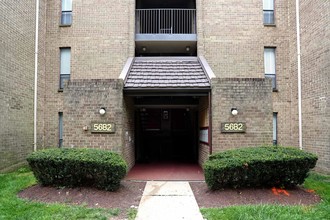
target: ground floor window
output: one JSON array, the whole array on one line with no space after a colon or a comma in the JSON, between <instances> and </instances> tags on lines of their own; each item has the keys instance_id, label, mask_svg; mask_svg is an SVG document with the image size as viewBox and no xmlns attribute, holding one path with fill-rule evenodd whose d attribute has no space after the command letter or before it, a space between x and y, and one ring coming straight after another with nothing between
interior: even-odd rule
<instances>
[{"instance_id":1,"label":"ground floor window","mask_svg":"<svg viewBox=\"0 0 330 220\"><path fill-rule=\"evenodd\" d=\"M277 123L278 123L277 121L277 117L278 113L276 112L274 112L273 115L273 145L277 145Z\"/></svg>"},{"instance_id":2,"label":"ground floor window","mask_svg":"<svg viewBox=\"0 0 330 220\"><path fill-rule=\"evenodd\" d=\"M58 114L59 118L59 147L62 147L63 145L63 112L59 112Z\"/></svg>"}]
</instances>

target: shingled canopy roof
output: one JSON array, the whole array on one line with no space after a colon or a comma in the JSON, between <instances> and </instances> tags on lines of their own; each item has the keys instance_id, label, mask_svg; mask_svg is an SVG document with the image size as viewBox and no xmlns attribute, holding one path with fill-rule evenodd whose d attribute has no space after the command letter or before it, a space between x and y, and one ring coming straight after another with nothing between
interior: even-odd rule
<instances>
[{"instance_id":1,"label":"shingled canopy roof","mask_svg":"<svg viewBox=\"0 0 330 220\"><path fill-rule=\"evenodd\" d=\"M165 92L176 93L193 93L208 92L210 89L210 81L200 62L197 57L136 57L127 75L124 86L124 91L131 94L138 93L161 93Z\"/></svg>"}]
</instances>

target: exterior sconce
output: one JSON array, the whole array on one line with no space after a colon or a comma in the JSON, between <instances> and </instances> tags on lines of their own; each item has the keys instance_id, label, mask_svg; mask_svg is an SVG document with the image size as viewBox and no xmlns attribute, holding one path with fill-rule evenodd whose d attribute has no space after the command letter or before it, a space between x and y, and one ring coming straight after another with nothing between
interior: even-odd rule
<instances>
[{"instance_id":1,"label":"exterior sconce","mask_svg":"<svg viewBox=\"0 0 330 220\"><path fill-rule=\"evenodd\" d=\"M86 131L88 131L88 126L86 124L84 127L83 125L83 130Z\"/></svg>"},{"instance_id":2,"label":"exterior sconce","mask_svg":"<svg viewBox=\"0 0 330 220\"><path fill-rule=\"evenodd\" d=\"M234 117L235 116L238 114L238 111L236 107L232 108L231 109L231 113Z\"/></svg>"},{"instance_id":3,"label":"exterior sconce","mask_svg":"<svg viewBox=\"0 0 330 220\"><path fill-rule=\"evenodd\" d=\"M101 107L99 111L99 113L102 117L106 112L106 109L103 107Z\"/></svg>"}]
</instances>

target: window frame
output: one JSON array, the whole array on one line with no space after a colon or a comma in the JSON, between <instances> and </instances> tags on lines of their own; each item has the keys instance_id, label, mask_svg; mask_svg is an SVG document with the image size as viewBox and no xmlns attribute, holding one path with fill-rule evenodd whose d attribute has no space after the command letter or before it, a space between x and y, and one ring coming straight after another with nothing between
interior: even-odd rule
<instances>
[{"instance_id":1,"label":"window frame","mask_svg":"<svg viewBox=\"0 0 330 220\"><path fill-rule=\"evenodd\" d=\"M277 25L275 23L275 0L263 0L263 22L264 26L273 26ZM272 7L268 8L266 8L265 3L264 5L265 1L272 1ZM267 21L270 20L270 22L266 22L266 21L265 17L266 18L265 14L269 13L267 14L271 16L268 17L272 19L267 19Z\"/></svg>"},{"instance_id":2,"label":"window frame","mask_svg":"<svg viewBox=\"0 0 330 220\"><path fill-rule=\"evenodd\" d=\"M272 80L272 88L274 92L277 92L278 90L277 83L277 79L276 62L276 47L264 47L264 74L265 78L271 78ZM266 65L266 52L267 50L271 50L273 51L273 55L274 59L272 60L273 64L273 72L266 72L266 69L268 69Z\"/></svg>"},{"instance_id":3,"label":"window frame","mask_svg":"<svg viewBox=\"0 0 330 220\"><path fill-rule=\"evenodd\" d=\"M71 72L71 47L61 47L60 50L60 62L59 85L59 92L62 92L64 88L64 80L70 80ZM63 58L62 53L65 50L69 50L69 59L68 63L69 69L69 73L62 73L63 60L61 59Z\"/></svg>"},{"instance_id":4,"label":"window frame","mask_svg":"<svg viewBox=\"0 0 330 220\"><path fill-rule=\"evenodd\" d=\"M60 25L62 27L67 27L72 25L72 0L61 0L61 8ZM65 3L64 2L66 1L70 1L70 5L68 9L66 8L64 8ZM68 2L67 4L69 4Z\"/></svg>"},{"instance_id":5,"label":"window frame","mask_svg":"<svg viewBox=\"0 0 330 220\"><path fill-rule=\"evenodd\" d=\"M276 146L278 145L278 112L273 112L273 145Z\"/></svg>"}]
</instances>

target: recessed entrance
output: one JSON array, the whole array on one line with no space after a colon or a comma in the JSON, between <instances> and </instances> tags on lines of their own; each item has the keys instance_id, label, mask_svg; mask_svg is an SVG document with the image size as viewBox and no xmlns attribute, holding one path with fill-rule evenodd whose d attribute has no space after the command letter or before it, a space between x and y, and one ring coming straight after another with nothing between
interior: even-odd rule
<instances>
[{"instance_id":1,"label":"recessed entrance","mask_svg":"<svg viewBox=\"0 0 330 220\"><path fill-rule=\"evenodd\" d=\"M143 107L137 108L135 116L136 134L136 162L197 162L198 158L197 132L198 124L198 118L197 111L194 107L194 105L189 105L146 105ZM164 103L169 100L177 102L179 98L168 97L162 98ZM190 101L194 101L192 97Z\"/></svg>"}]
</instances>

